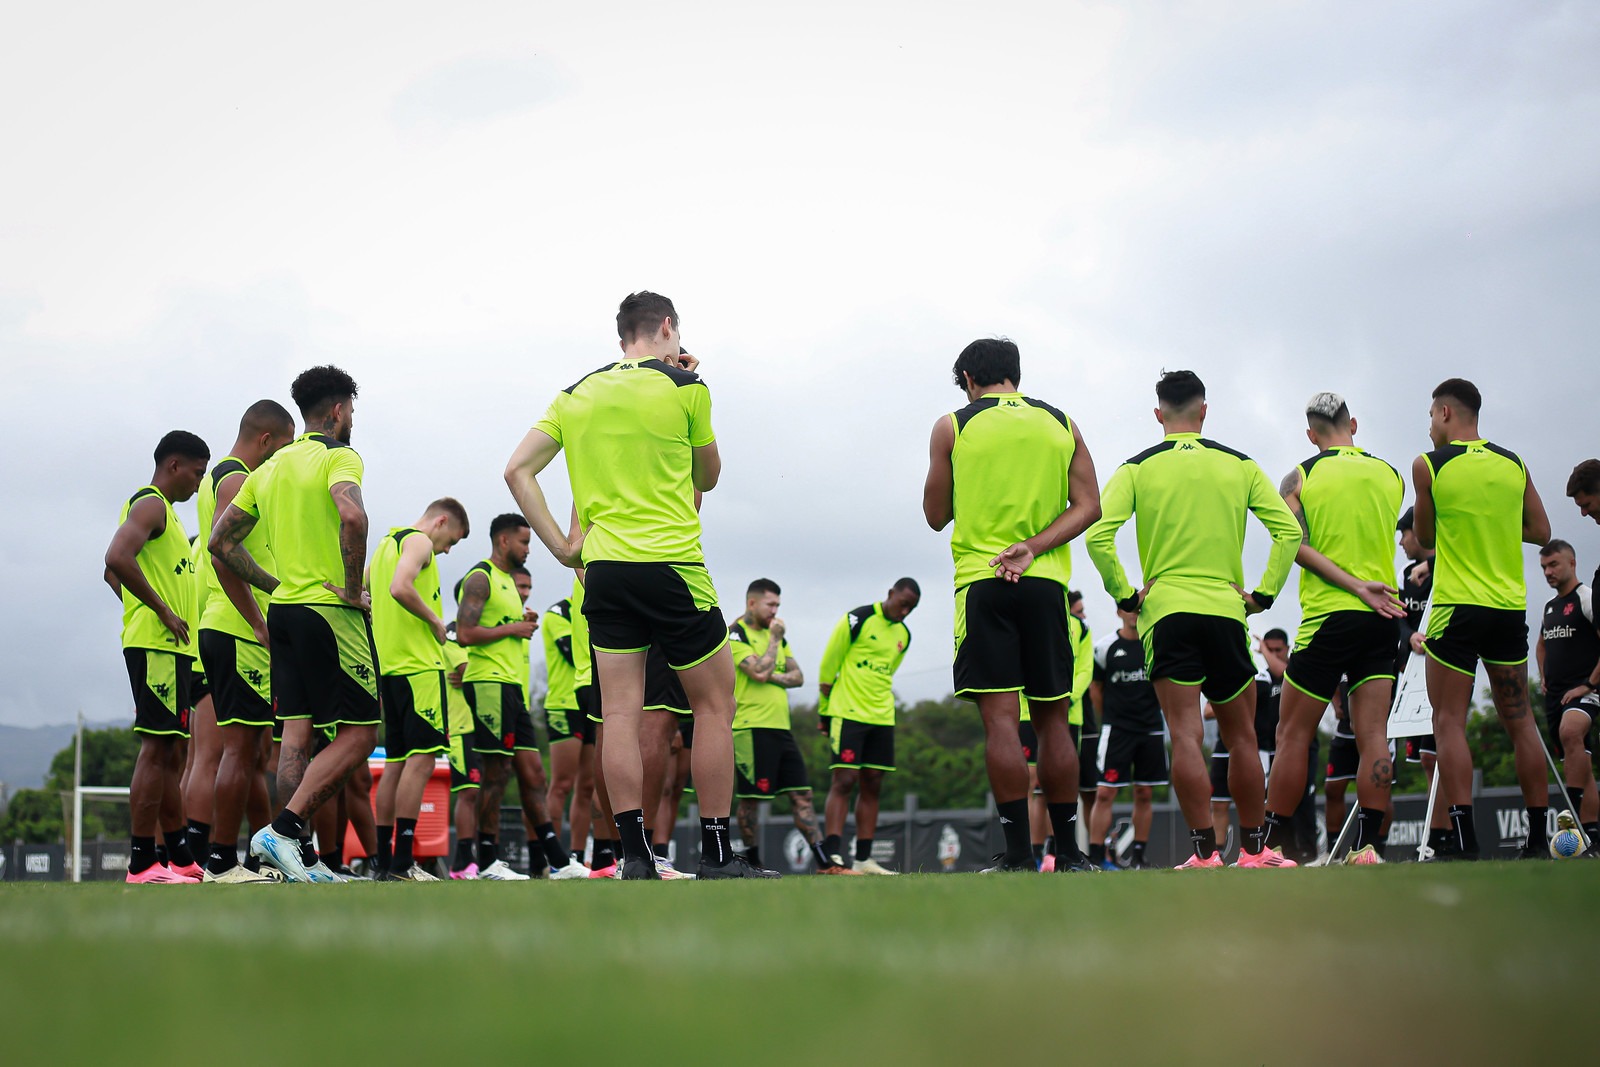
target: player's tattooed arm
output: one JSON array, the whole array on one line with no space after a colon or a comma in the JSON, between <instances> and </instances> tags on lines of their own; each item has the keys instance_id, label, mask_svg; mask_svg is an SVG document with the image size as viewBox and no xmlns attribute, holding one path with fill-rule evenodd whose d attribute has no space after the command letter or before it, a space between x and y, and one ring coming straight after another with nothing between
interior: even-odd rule
<instances>
[{"instance_id":1,"label":"player's tattooed arm","mask_svg":"<svg viewBox=\"0 0 1600 1067\"><path fill-rule=\"evenodd\" d=\"M1300 498L1302 483L1301 469L1297 466L1284 477L1280 484L1279 491L1285 502L1299 523L1302 533L1302 543L1309 544L1309 529Z\"/></svg>"},{"instance_id":2,"label":"player's tattooed arm","mask_svg":"<svg viewBox=\"0 0 1600 1067\"><path fill-rule=\"evenodd\" d=\"M785 670L779 671L775 670L771 678L772 682L784 688L800 688L804 683L803 670L798 662L791 658L787 660Z\"/></svg>"},{"instance_id":3,"label":"player's tattooed arm","mask_svg":"<svg viewBox=\"0 0 1600 1067\"><path fill-rule=\"evenodd\" d=\"M752 654L741 661L738 666L748 677L757 682L771 682L775 658L770 655L759 657Z\"/></svg>"},{"instance_id":4,"label":"player's tattooed arm","mask_svg":"<svg viewBox=\"0 0 1600 1067\"><path fill-rule=\"evenodd\" d=\"M521 620L509 624L497 626L482 626L482 617L490 590L488 577L480 570L470 572L463 585L457 616L457 639L462 646L482 645L507 636L531 637L535 625Z\"/></svg>"},{"instance_id":5,"label":"player's tattooed arm","mask_svg":"<svg viewBox=\"0 0 1600 1067\"><path fill-rule=\"evenodd\" d=\"M339 515L339 543L344 572L342 589L325 582L325 587L334 592L348 605L370 611L370 599L363 590L363 578L366 560L366 544L369 524L360 486L352 481L336 483L329 491Z\"/></svg>"}]
</instances>

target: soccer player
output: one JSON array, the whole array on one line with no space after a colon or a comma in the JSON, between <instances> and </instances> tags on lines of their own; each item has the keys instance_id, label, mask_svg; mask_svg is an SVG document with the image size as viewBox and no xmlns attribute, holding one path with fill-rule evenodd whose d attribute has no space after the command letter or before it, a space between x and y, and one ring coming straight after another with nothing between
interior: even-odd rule
<instances>
[{"instance_id":1,"label":"soccer player","mask_svg":"<svg viewBox=\"0 0 1600 1067\"><path fill-rule=\"evenodd\" d=\"M1435 450L1417 457L1413 465L1415 531L1422 546L1434 548L1434 598L1425 640L1428 697L1433 708L1441 796L1450 805L1451 835L1438 859L1478 859L1479 851L1471 805L1472 758L1465 731L1477 662L1483 660L1496 710L1514 745L1514 761L1529 820L1529 835L1519 857L1546 858L1548 791L1537 726L1530 712L1527 667L1526 591L1520 543L1543 545L1551 532L1544 506L1519 455L1485 440L1477 429L1482 395L1472 382L1452 377L1433 390L1429 434Z\"/></svg>"},{"instance_id":2,"label":"soccer player","mask_svg":"<svg viewBox=\"0 0 1600 1067\"><path fill-rule=\"evenodd\" d=\"M1600 798L1597 794L1592 759L1594 724L1600 713L1600 695L1589 682L1600 662L1600 634L1597 630L1592 588L1577 580L1575 551L1567 541L1552 539L1540 552L1541 567L1548 585L1558 594L1545 604L1536 651L1552 746L1561 754L1569 808L1580 821L1592 848L1600 838Z\"/></svg>"},{"instance_id":3,"label":"soccer player","mask_svg":"<svg viewBox=\"0 0 1600 1067\"><path fill-rule=\"evenodd\" d=\"M1117 865L1108 856L1105 842L1112 823L1113 805L1121 788L1132 786L1134 838L1129 866L1137 870L1150 866L1145 857L1153 818L1152 788L1169 782L1163 718L1159 700L1146 670L1144 645L1137 632L1138 614L1118 609L1119 628L1094 646L1094 703L1103 713L1098 757L1099 769L1098 795L1090 822L1090 861L1110 870Z\"/></svg>"},{"instance_id":4,"label":"soccer player","mask_svg":"<svg viewBox=\"0 0 1600 1067\"><path fill-rule=\"evenodd\" d=\"M911 643L911 634L904 621L920 602L920 585L907 576L896 581L882 601L853 609L838 620L823 652L819 672L818 726L828 733L832 755L830 787L825 805L825 837L822 850L833 867L845 868L842 837L853 794L859 787L854 812L856 828L855 870L872 875L896 874L873 859L871 852L876 831L883 777L895 769L894 746L895 701L891 683Z\"/></svg>"},{"instance_id":5,"label":"soccer player","mask_svg":"<svg viewBox=\"0 0 1600 1067\"><path fill-rule=\"evenodd\" d=\"M1580 510L1580 514L1600 524L1600 459L1586 459L1577 464L1569 476L1566 492ZM1597 567L1591 589L1600 584L1600 566Z\"/></svg>"},{"instance_id":6,"label":"soccer player","mask_svg":"<svg viewBox=\"0 0 1600 1067\"><path fill-rule=\"evenodd\" d=\"M443 621L437 555L445 554L471 531L466 510L456 499L447 496L431 502L414 525L390 529L374 553L369 574L373 629L381 672L379 686L385 721L385 765L375 797L379 879L436 881L414 861L415 834L425 788L431 778L438 755L449 753L447 685L442 647L450 640Z\"/></svg>"},{"instance_id":7,"label":"soccer player","mask_svg":"<svg viewBox=\"0 0 1600 1067\"><path fill-rule=\"evenodd\" d=\"M212 839L206 858L206 882L255 883L273 880L238 863L237 839L254 780L261 776L262 739L274 724L266 627L267 594L252 588L226 567L217 567L209 550L209 537L218 514L226 511L248 475L294 439L295 423L289 412L273 400L260 400L246 410L230 453L216 464L201 485L198 509L204 550L199 562L207 593L200 621L197 649L213 690L214 720L219 736L219 754L213 775L212 808L205 818L205 830ZM264 530L257 527L245 538L244 547L265 570L276 566ZM262 826L250 825L252 834Z\"/></svg>"},{"instance_id":8,"label":"soccer player","mask_svg":"<svg viewBox=\"0 0 1600 1067\"><path fill-rule=\"evenodd\" d=\"M370 603L363 588L368 522L361 491L363 460L350 446L357 384L345 371L324 364L297 376L291 390L306 431L249 474L211 532L210 548L216 561L255 587L271 594L266 618L271 657L271 693L284 730L278 768L279 814L251 838L251 852L292 881L332 882L338 879L317 857L308 828L317 810L340 794L348 777L367 760L375 745L379 715L376 660L369 618ZM243 544L259 522L274 556L274 572L268 573ZM332 730L334 738L313 756L314 733Z\"/></svg>"},{"instance_id":9,"label":"soccer player","mask_svg":"<svg viewBox=\"0 0 1600 1067\"><path fill-rule=\"evenodd\" d=\"M1405 611L1392 587L1393 537L1404 495L1404 481L1394 467L1354 445L1358 424L1341 395L1319 391L1306 403L1307 437L1319 451L1286 475L1279 489L1301 528L1299 595L1302 621L1287 668L1265 815L1267 845L1281 850L1292 843L1292 814L1304 798L1312 771L1306 757L1319 723L1343 677L1349 678L1347 705L1359 755L1355 782L1360 811L1349 863L1380 863L1377 849L1387 817L1394 768L1386 730L1394 683L1394 656Z\"/></svg>"},{"instance_id":10,"label":"soccer player","mask_svg":"<svg viewBox=\"0 0 1600 1067\"><path fill-rule=\"evenodd\" d=\"M787 690L803 685L803 672L785 638L786 625L777 615L782 590L772 580L760 577L748 585L744 613L729 629L729 646L737 668L733 728L738 826L745 845L744 858L753 866L760 868L757 802L788 794L795 824L814 854L820 874L844 874L849 868L835 862L822 850L807 767L793 734Z\"/></svg>"},{"instance_id":11,"label":"soccer player","mask_svg":"<svg viewBox=\"0 0 1600 1067\"><path fill-rule=\"evenodd\" d=\"M478 800L483 777L481 759L471 745L475 729L470 706L465 697L463 680L468 660L467 654L455 640L455 624L453 620L447 627L448 640L442 650L445 666L447 713L449 732L450 789L456 840L448 874L452 880L476 880L479 871L474 854L477 833Z\"/></svg>"},{"instance_id":12,"label":"soccer player","mask_svg":"<svg viewBox=\"0 0 1600 1067\"><path fill-rule=\"evenodd\" d=\"M135 704L135 732L141 739L130 787L131 840L127 883L162 884L199 881L203 874L188 848L179 783L184 763L183 741L188 737L190 708L189 677L194 648L189 619L194 591L194 572L188 537L171 504L189 500L198 490L211 454L206 444L194 434L175 429L162 437L154 451L155 471L150 481L125 502L105 558L105 579L123 604L122 646ZM157 864L155 835L161 829L170 864Z\"/></svg>"},{"instance_id":13,"label":"soccer player","mask_svg":"<svg viewBox=\"0 0 1600 1067\"><path fill-rule=\"evenodd\" d=\"M533 831L529 837L530 856L537 843L549 863L552 879L585 878L589 871L571 857L560 843L545 807L546 780L526 696L529 673L528 645L537 625L525 608L512 571L525 564L531 537L528 523L516 512L498 515L490 524L491 557L473 565L457 586L457 634L469 657L464 679L465 692L476 722L473 746L484 762L485 785L480 792L478 853L479 879L522 880L497 854L500 805L510 773L516 773L523 813Z\"/></svg>"},{"instance_id":14,"label":"soccer player","mask_svg":"<svg viewBox=\"0 0 1600 1067\"><path fill-rule=\"evenodd\" d=\"M1202 750L1201 695L1215 707L1220 736L1232 752L1250 753L1256 743L1253 728L1256 692L1244 618L1271 606L1287 578L1300 537L1298 523L1253 459L1201 436L1207 409L1204 385L1192 371L1165 373L1157 384L1156 419L1165 429L1164 441L1124 463L1111 478L1102 497L1104 515L1085 538L1089 552L1118 608L1137 613L1149 671L1172 735L1172 777L1195 852L1182 868L1222 866L1208 801L1208 782ZM1240 814L1243 839L1239 867L1285 866L1292 863L1264 842L1264 783L1260 763L1249 758L1229 760L1229 785ZM1267 528L1273 542L1266 571L1252 593L1243 590L1242 547L1247 511ZM1116 554L1115 534L1131 518L1135 518L1144 588L1131 585Z\"/></svg>"},{"instance_id":15,"label":"soccer player","mask_svg":"<svg viewBox=\"0 0 1600 1067\"><path fill-rule=\"evenodd\" d=\"M586 604L604 711L604 778L625 856L623 877L659 878L644 830L640 730L644 699L647 649L659 639L697 717L693 769L702 811L701 879L768 877L733 853L730 842L733 777L732 736L734 666L727 648L727 632L703 558L695 494L715 488L722 466L710 420L710 394L681 345L679 318L670 299L641 291L623 300L616 319L624 358L588 375L561 393L512 455L505 474L508 485L544 546L565 566L585 566ZM537 478L563 448L579 520L578 536L569 535L552 517Z\"/></svg>"},{"instance_id":16,"label":"soccer player","mask_svg":"<svg viewBox=\"0 0 1600 1067\"><path fill-rule=\"evenodd\" d=\"M547 686L543 706L550 751L549 782L546 795L546 809L559 836L567 804L576 784L584 744L576 688L577 668L573 653L573 610L571 598L565 598L548 607L544 613L540 630L546 667ZM581 856L583 842L573 839L570 852Z\"/></svg>"},{"instance_id":17,"label":"soccer player","mask_svg":"<svg viewBox=\"0 0 1600 1067\"><path fill-rule=\"evenodd\" d=\"M1073 655L1066 600L1071 561L1066 545L1099 517L1100 505L1092 458L1077 425L1056 407L1019 392L1021 372L1019 348L1007 339L980 339L966 346L951 369L956 383L970 404L934 423L923 503L925 520L936 531L951 525L956 592L954 685L957 696L976 702L984 724L987 769L1007 846L991 871L1038 871L1032 857L1028 804L1029 778L1019 735L1020 697L1027 697L1039 746L1037 770L1055 833L1056 871L1092 870L1071 832L1078 814L1079 765L1068 722L1073 682Z\"/></svg>"}]
</instances>

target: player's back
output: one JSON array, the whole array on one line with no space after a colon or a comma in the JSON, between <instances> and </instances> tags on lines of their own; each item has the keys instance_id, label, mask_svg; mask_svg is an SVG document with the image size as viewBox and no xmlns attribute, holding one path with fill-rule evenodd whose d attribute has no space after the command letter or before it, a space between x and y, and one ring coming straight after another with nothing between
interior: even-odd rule
<instances>
[{"instance_id":1,"label":"player's back","mask_svg":"<svg viewBox=\"0 0 1600 1067\"><path fill-rule=\"evenodd\" d=\"M1359 580L1391 583L1394 557L1393 536L1404 494L1404 481L1388 463L1354 446L1337 446L1300 463L1301 481L1300 500L1311 546ZM1357 596L1332 585L1309 569L1300 570L1300 594L1303 617L1313 618L1337 611L1370 610Z\"/></svg>"},{"instance_id":2,"label":"player's back","mask_svg":"<svg viewBox=\"0 0 1600 1067\"><path fill-rule=\"evenodd\" d=\"M989 561L1008 547L1040 532L1066 510L1069 502L1068 471L1076 447L1070 419L1052 404L1019 393L1002 393L983 396L950 416L956 434L951 453L954 525L951 544L957 589L995 575ZM1071 552L1064 546L1036 557L1026 574L1066 584L1070 577Z\"/></svg>"},{"instance_id":3,"label":"player's back","mask_svg":"<svg viewBox=\"0 0 1600 1067\"><path fill-rule=\"evenodd\" d=\"M1436 604L1472 605L1523 611L1527 601L1521 551L1523 502L1527 479L1525 467L1517 454L1484 440L1451 443L1424 455L1433 478L1432 495L1435 512L1435 546L1433 599Z\"/></svg>"},{"instance_id":4,"label":"player's back","mask_svg":"<svg viewBox=\"0 0 1600 1067\"><path fill-rule=\"evenodd\" d=\"M563 445L580 522L586 533L583 560L701 563L700 522L694 506L693 449L712 442L709 392L698 374L672 367L657 359L619 361L590 374L560 394L538 427Z\"/></svg>"},{"instance_id":5,"label":"player's back","mask_svg":"<svg viewBox=\"0 0 1600 1067\"><path fill-rule=\"evenodd\" d=\"M326 581L342 587L345 577L339 541L340 516L330 491L333 485L345 482L360 483L363 464L351 447L326 434L308 433L278 451L271 462L250 473L234 502L243 510L257 516L265 527L277 567L276 576L281 583L272 594L272 602L338 604L340 599L323 585Z\"/></svg>"}]
</instances>

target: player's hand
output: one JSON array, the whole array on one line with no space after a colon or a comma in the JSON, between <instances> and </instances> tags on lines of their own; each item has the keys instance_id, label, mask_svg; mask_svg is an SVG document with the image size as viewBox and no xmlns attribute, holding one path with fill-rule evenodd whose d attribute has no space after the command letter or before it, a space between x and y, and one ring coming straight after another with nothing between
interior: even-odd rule
<instances>
[{"instance_id":1,"label":"player's hand","mask_svg":"<svg viewBox=\"0 0 1600 1067\"><path fill-rule=\"evenodd\" d=\"M370 596L366 590L360 589L352 592L325 580L324 588L336 595L340 601L346 605L370 614L371 608Z\"/></svg>"},{"instance_id":2,"label":"player's hand","mask_svg":"<svg viewBox=\"0 0 1600 1067\"><path fill-rule=\"evenodd\" d=\"M1261 613L1266 610L1265 606L1255 599L1254 595L1243 590L1239 585L1229 582L1230 586L1238 593L1244 603L1247 616Z\"/></svg>"},{"instance_id":3,"label":"player's hand","mask_svg":"<svg viewBox=\"0 0 1600 1067\"><path fill-rule=\"evenodd\" d=\"M463 684L464 673L467 665L464 662L459 664L447 674L447 679L450 686L456 689L462 688Z\"/></svg>"},{"instance_id":4,"label":"player's hand","mask_svg":"<svg viewBox=\"0 0 1600 1067\"><path fill-rule=\"evenodd\" d=\"M1425 653L1425 638L1423 634L1419 632L1414 632L1409 639L1409 644L1411 649L1414 654L1421 655Z\"/></svg>"},{"instance_id":5,"label":"player's hand","mask_svg":"<svg viewBox=\"0 0 1600 1067\"><path fill-rule=\"evenodd\" d=\"M502 628L507 636L530 640L537 628L537 624L526 620L508 623Z\"/></svg>"},{"instance_id":6,"label":"player's hand","mask_svg":"<svg viewBox=\"0 0 1600 1067\"><path fill-rule=\"evenodd\" d=\"M583 547L586 536L586 530L580 529L577 536L569 541L565 554L557 553L558 562L566 567L581 571L583 565L582 554ZM581 572L579 577L580 583L583 578Z\"/></svg>"},{"instance_id":7,"label":"player's hand","mask_svg":"<svg viewBox=\"0 0 1600 1067\"><path fill-rule=\"evenodd\" d=\"M264 619L258 623L251 623L252 632L257 643L265 649L270 649L270 639Z\"/></svg>"},{"instance_id":8,"label":"player's hand","mask_svg":"<svg viewBox=\"0 0 1600 1067\"><path fill-rule=\"evenodd\" d=\"M1405 608L1397 596L1397 590L1380 581L1367 581L1359 583L1356 594L1366 605L1374 610L1380 617L1398 619L1404 618L1406 614Z\"/></svg>"},{"instance_id":9,"label":"player's hand","mask_svg":"<svg viewBox=\"0 0 1600 1067\"><path fill-rule=\"evenodd\" d=\"M991 566L995 569L995 576L1013 583L1018 582L1035 559L1035 555L1026 542L1018 542L1003 550L1000 554L989 561Z\"/></svg>"},{"instance_id":10,"label":"player's hand","mask_svg":"<svg viewBox=\"0 0 1600 1067\"><path fill-rule=\"evenodd\" d=\"M438 644L443 645L447 643L448 637L446 625L442 620L436 617L431 621L431 626L435 638Z\"/></svg>"},{"instance_id":11,"label":"player's hand","mask_svg":"<svg viewBox=\"0 0 1600 1067\"><path fill-rule=\"evenodd\" d=\"M1565 705L1576 702L1582 699L1593 691L1588 686L1575 686L1562 697L1562 704Z\"/></svg>"},{"instance_id":12,"label":"player's hand","mask_svg":"<svg viewBox=\"0 0 1600 1067\"><path fill-rule=\"evenodd\" d=\"M532 622L537 624L539 614L536 610L529 608L524 608L524 621Z\"/></svg>"},{"instance_id":13,"label":"player's hand","mask_svg":"<svg viewBox=\"0 0 1600 1067\"><path fill-rule=\"evenodd\" d=\"M683 370L695 373L701 361L687 352L680 349L676 357L669 358L666 362Z\"/></svg>"},{"instance_id":14,"label":"player's hand","mask_svg":"<svg viewBox=\"0 0 1600 1067\"><path fill-rule=\"evenodd\" d=\"M772 621L769 627L772 642L777 642L782 640L786 633L786 625L781 619L775 617Z\"/></svg>"},{"instance_id":15,"label":"player's hand","mask_svg":"<svg viewBox=\"0 0 1600 1067\"><path fill-rule=\"evenodd\" d=\"M158 617L164 626L173 636L180 647L189 644L189 626L187 621L180 617L169 608L165 608Z\"/></svg>"},{"instance_id":16,"label":"player's hand","mask_svg":"<svg viewBox=\"0 0 1600 1067\"><path fill-rule=\"evenodd\" d=\"M1420 561L1412 571L1413 581L1418 584L1426 582L1431 572L1431 559Z\"/></svg>"}]
</instances>

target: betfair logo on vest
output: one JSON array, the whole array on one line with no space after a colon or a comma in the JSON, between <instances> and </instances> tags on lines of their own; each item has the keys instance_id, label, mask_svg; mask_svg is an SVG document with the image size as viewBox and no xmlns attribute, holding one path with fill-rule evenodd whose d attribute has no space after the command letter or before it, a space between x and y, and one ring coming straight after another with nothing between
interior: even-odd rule
<instances>
[{"instance_id":1,"label":"betfair logo on vest","mask_svg":"<svg viewBox=\"0 0 1600 1067\"><path fill-rule=\"evenodd\" d=\"M195 572L193 561L188 557L184 557L174 566L174 574L181 576L187 572L191 574Z\"/></svg>"}]
</instances>

